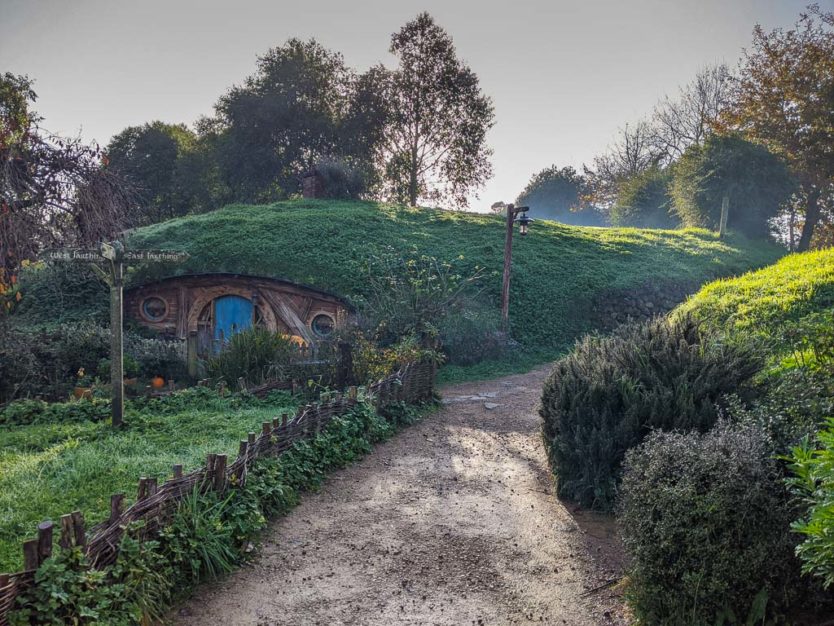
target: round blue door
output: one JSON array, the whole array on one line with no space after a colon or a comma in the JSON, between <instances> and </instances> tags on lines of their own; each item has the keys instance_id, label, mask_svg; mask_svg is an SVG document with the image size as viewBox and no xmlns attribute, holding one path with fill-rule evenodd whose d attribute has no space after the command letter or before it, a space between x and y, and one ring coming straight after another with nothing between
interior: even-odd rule
<instances>
[{"instance_id":1,"label":"round blue door","mask_svg":"<svg viewBox=\"0 0 834 626\"><path fill-rule=\"evenodd\" d=\"M254 314L254 309L252 301L236 295L218 297L214 302L214 337L216 350L220 349L232 336L252 326Z\"/></svg>"}]
</instances>

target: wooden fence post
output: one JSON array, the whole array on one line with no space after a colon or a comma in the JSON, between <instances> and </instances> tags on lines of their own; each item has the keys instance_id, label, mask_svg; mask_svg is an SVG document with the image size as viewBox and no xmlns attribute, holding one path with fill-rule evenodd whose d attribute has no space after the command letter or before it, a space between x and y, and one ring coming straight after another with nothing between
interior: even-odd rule
<instances>
[{"instance_id":1,"label":"wooden fence post","mask_svg":"<svg viewBox=\"0 0 834 626\"><path fill-rule=\"evenodd\" d=\"M73 539L74 538L72 516L69 514L61 515L60 522L61 529L59 543L60 547L64 550L68 549L72 547Z\"/></svg>"},{"instance_id":2,"label":"wooden fence post","mask_svg":"<svg viewBox=\"0 0 834 626\"><path fill-rule=\"evenodd\" d=\"M78 510L71 513L73 530L74 531L75 545L78 547L82 547L86 546L86 540L85 523L82 511Z\"/></svg>"},{"instance_id":3,"label":"wooden fence post","mask_svg":"<svg viewBox=\"0 0 834 626\"><path fill-rule=\"evenodd\" d=\"M28 540L23 543L23 551L24 571L32 571L37 570L39 565L38 558L38 539L31 539L33 540Z\"/></svg>"},{"instance_id":4,"label":"wooden fence post","mask_svg":"<svg viewBox=\"0 0 834 626\"><path fill-rule=\"evenodd\" d=\"M223 454L216 455L213 472L213 484L214 490L221 494L224 492L226 484L226 478L225 474L227 459L227 455Z\"/></svg>"},{"instance_id":5,"label":"wooden fence post","mask_svg":"<svg viewBox=\"0 0 834 626\"><path fill-rule=\"evenodd\" d=\"M116 523L120 517L122 513L125 494L123 493L117 493L112 495L111 494L109 524L111 525Z\"/></svg>"},{"instance_id":6,"label":"wooden fence post","mask_svg":"<svg viewBox=\"0 0 834 626\"><path fill-rule=\"evenodd\" d=\"M38 525L38 563L40 564L52 555L53 529L53 522L46 520Z\"/></svg>"}]
</instances>

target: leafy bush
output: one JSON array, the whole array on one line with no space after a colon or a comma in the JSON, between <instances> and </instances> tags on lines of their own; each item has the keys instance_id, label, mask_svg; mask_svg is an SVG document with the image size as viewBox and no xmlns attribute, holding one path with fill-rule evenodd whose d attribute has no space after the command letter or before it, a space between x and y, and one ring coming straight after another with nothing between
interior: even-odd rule
<instances>
[{"instance_id":1,"label":"leafy bush","mask_svg":"<svg viewBox=\"0 0 834 626\"><path fill-rule=\"evenodd\" d=\"M447 362L458 365L469 365L488 359L497 359L503 356L509 348L509 344L501 328L500 315L497 310L488 309L473 302L469 302L444 318L440 323L439 328L440 343Z\"/></svg>"},{"instance_id":2,"label":"leafy bush","mask_svg":"<svg viewBox=\"0 0 834 626\"><path fill-rule=\"evenodd\" d=\"M108 287L94 272L87 263L76 263L70 264L61 262L49 265L40 263L28 266L21 272L20 281L22 298L14 314L30 323L59 324L88 323L105 324L109 319L109 304Z\"/></svg>"},{"instance_id":3,"label":"leafy bush","mask_svg":"<svg viewBox=\"0 0 834 626\"><path fill-rule=\"evenodd\" d=\"M540 412L543 419L543 435L550 462L558 480L558 495L601 509L610 509L614 503L621 464L626 451L640 443L652 429L705 432L719 419L716 403L723 395L736 392L759 370L761 363L754 351L745 345L720 342L689 317L672 321L658 318L648 322L622 326L610 337L589 336L579 341L569 355L557 362L544 387Z\"/></svg>"},{"instance_id":4,"label":"leafy bush","mask_svg":"<svg viewBox=\"0 0 834 626\"><path fill-rule=\"evenodd\" d=\"M479 292L479 284L483 273L478 267L471 273L462 267L462 257L451 263L426 255L418 255L415 250L407 257L390 250L386 255L375 257L368 263L366 280L368 295L362 306L361 322L368 335L384 347L395 343L408 336L429 337L436 336L438 327L451 313L460 309L463 301L474 299Z\"/></svg>"},{"instance_id":5,"label":"leafy bush","mask_svg":"<svg viewBox=\"0 0 834 626\"><path fill-rule=\"evenodd\" d=\"M820 578L827 589L834 583L834 417L828 421L827 427L819 431L817 438L817 445L812 446L808 440L793 450L790 468L793 473L789 483L793 491L807 508L803 516L793 524L793 529L803 537L803 542L797 547L797 554L803 562L802 571Z\"/></svg>"},{"instance_id":6,"label":"leafy bush","mask_svg":"<svg viewBox=\"0 0 834 626\"><path fill-rule=\"evenodd\" d=\"M798 563L793 554L795 543L789 525L795 514L765 433L756 427L737 428L723 421L707 434L654 432L642 445L628 452L624 466L619 520L625 547L631 558L628 599L640 623L663 625L691 624L760 623L796 600L808 583L800 579Z\"/></svg>"},{"instance_id":7,"label":"leafy bush","mask_svg":"<svg viewBox=\"0 0 834 626\"><path fill-rule=\"evenodd\" d=\"M19 609L10 613L10 623L14 626L27 626L31 624L62 626L66 624L128 626L161 622L164 610L170 602L174 581L171 567L158 551L159 544L155 541L138 542L129 532L123 537L116 563L107 569L92 569L81 549L62 550L41 565L35 575L36 584L17 597L16 604Z\"/></svg>"},{"instance_id":8,"label":"leafy bush","mask_svg":"<svg viewBox=\"0 0 834 626\"><path fill-rule=\"evenodd\" d=\"M619 188L617 199L611 208L610 215L611 222L616 226L627 226L649 228L674 228L680 226L680 221L670 214L671 200L669 193L669 186L671 182L671 174L669 170L654 167L622 182Z\"/></svg>"},{"instance_id":9,"label":"leafy bush","mask_svg":"<svg viewBox=\"0 0 834 626\"><path fill-rule=\"evenodd\" d=\"M340 199L359 199L368 193L370 173L364 168L354 165L343 159L322 159L316 163L315 170L321 179L325 197Z\"/></svg>"},{"instance_id":10,"label":"leafy bush","mask_svg":"<svg viewBox=\"0 0 834 626\"><path fill-rule=\"evenodd\" d=\"M91 323L61 324L48 329L11 330L4 335L0 350L0 404L14 399L41 396L50 399L65 399L77 382L79 370L109 377L110 333L108 328ZM184 343L143 338L133 333L125 333L125 359L126 373L131 376L138 374L149 377L158 375L179 380L186 378L184 351Z\"/></svg>"},{"instance_id":11,"label":"leafy bush","mask_svg":"<svg viewBox=\"0 0 834 626\"><path fill-rule=\"evenodd\" d=\"M252 384L260 384L268 380L289 378L298 362L298 349L288 336L274 332L262 327L252 327L232 336L221 352L208 360L207 370L209 377L215 380L223 380L234 385L240 377Z\"/></svg>"},{"instance_id":12,"label":"leafy bush","mask_svg":"<svg viewBox=\"0 0 834 626\"><path fill-rule=\"evenodd\" d=\"M184 341L142 337L135 333L125 333L125 367L127 372L128 358L136 363L135 373L146 378L160 376L167 380L181 380L188 379L186 359L186 346Z\"/></svg>"},{"instance_id":13,"label":"leafy bush","mask_svg":"<svg viewBox=\"0 0 834 626\"><path fill-rule=\"evenodd\" d=\"M94 398L93 399L73 400L67 402L49 403L39 400L21 400L10 403L0 410L0 425L24 425L35 424L93 422L104 421L110 418L111 412L109 400Z\"/></svg>"}]
</instances>

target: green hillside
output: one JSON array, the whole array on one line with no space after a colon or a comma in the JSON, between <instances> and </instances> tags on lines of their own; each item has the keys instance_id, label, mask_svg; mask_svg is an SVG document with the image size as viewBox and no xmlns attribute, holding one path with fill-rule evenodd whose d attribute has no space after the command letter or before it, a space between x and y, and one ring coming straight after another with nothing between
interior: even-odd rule
<instances>
[{"instance_id":1,"label":"green hillside","mask_svg":"<svg viewBox=\"0 0 834 626\"><path fill-rule=\"evenodd\" d=\"M703 288L678 309L681 313L690 312L712 326L728 332L749 332L778 341L783 338L786 325L795 325L812 316L834 310L834 248L806 253L789 255L772 265L734 278L714 281Z\"/></svg>"},{"instance_id":2,"label":"green hillside","mask_svg":"<svg viewBox=\"0 0 834 626\"><path fill-rule=\"evenodd\" d=\"M292 280L341 294L351 300L359 299L365 286L363 267L369 257L389 251L404 254L414 251L444 259L462 258L462 265L486 267L485 295L497 306L500 290L504 240L503 218L499 216L403 207L372 203L297 200L265 206L233 205L213 212L169 221L137 230L130 236L129 246L183 250L191 254L189 261L174 268L176 273L221 271L264 275ZM720 242L714 233L703 230L671 231L574 227L547 221L536 221L526 239L516 236L511 300L512 334L526 347L550 352L564 347L589 328L588 314L593 299L609 290L618 290L652 283L711 280L717 277L733 275L774 262L782 252L775 246L734 236ZM131 279L138 282L173 273L157 267L141 271Z\"/></svg>"}]
</instances>

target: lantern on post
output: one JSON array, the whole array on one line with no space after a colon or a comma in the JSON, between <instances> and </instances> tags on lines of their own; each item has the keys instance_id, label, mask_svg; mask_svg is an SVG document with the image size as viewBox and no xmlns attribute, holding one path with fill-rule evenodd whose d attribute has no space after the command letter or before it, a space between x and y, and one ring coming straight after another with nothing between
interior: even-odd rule
<instances>
[{"instance_id":1,"label":"lantern on post","mask_svg":"<svg viewBox=\"0 0 834 626\"><path fill-rule=\"evenodd\" d=\"M526 206L518 207L510 204L506 206L506 231L504 257L504 266L502 290L502 328L505 334L509 332L509 293L511 273L512 251L513 223L519 223L519 232L521 236L527 236L529 225L534 221L526 215L530 208Z\"/></svg>"}]
</instances>

